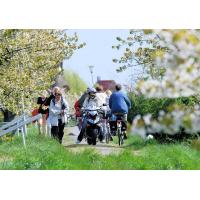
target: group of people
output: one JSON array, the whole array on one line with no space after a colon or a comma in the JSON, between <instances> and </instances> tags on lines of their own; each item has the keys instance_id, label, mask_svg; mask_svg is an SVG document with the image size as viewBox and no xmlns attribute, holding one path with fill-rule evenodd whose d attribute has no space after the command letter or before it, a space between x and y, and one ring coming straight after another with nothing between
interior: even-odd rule
<instances>
[{"instance_id":1,"label":"group of people","mask_svg":"<svg viewBox=\"0 0 200 200\"><path fill-rule=\"evenodd\" d=\"M67 122L67 114L69 111L69 105L63 94L62 90L58 87L54 87L52 91L49 92L51 93L48 97L48 92L44 91L38 99L37 103L39 106L38 112L42 114L42 117L39 122L40 128L40 132L46 133L50 133L51 136L56 139L61 143L63 138L64 132L65 123ZM74 107L76 111L76 116L81 117L81 109L87 108L93 106L97 107L106 106L107 112L113 114L119 113L123 115L123 121L127 123L127 118L128 110L130 109L131 105L130 101L126 95L121 91L122 88L120 84L116 84L115 89L113 93L109 90L104 91L102 86L98 86L95 88L87 88L87 90L75 103ZM81 125L79 134L76 142L77 144L81 142L84 136L84 131L85 133L87 123L87 119L83 117ZM101 133L99 138L101 142L104 142L104 135ZM125 137L126 139L126 134Z\"/></svg>"},{"instance_id":2,"label":"group of people","mask_svg":"<svg viewBox=\"0 0 200 200\"><path fill-rule=\"evenodd\" d=\"M110 111L111 116L116 114L120 114L123 116L123 120L126 124L127 120L127 117L128 111L131 107L131 104L129 98L121 91L122 87L120 84L116 84L115 89L113 93L109 90L103 91L103 87L102 86L98 86L95 88L88 88L87 90L80 98L75 104L75 107L77 116L81 115L81 109L83 109L94 106L96 107L100 107L104 105L108 106L107 107L107 112L109 113ZM79 136L78 137L76 143L79 144L82 140L83 139L87 123L87 121L86 117L82 119L82 125ZM104 142L104 134L102 133L99 138L100 142ZM127 136L125 134L125 140Z\"/></svg>"},{"instance_id":3,"label":"group of people","mask_svg":"<svg viewBox=\"0 0 200 200\"><path fill-rule=\"evenodd\" d=\"M51 132L50 133L52 137L56 139L61 143L62 143L62 139L64 134L64 130L65 124L67 121L67 115L69 108L69 107L68 103L64 97L63 93L59 87L54 87L49 97L46 96L48 96L48 92L44 91L42 92L41 97L38 97L37 105L38 103L39 105L38 113L42 113L42 117L39 122L40 128L41 126L40 132L47 133Z\"/></svg>"}]
</instances>

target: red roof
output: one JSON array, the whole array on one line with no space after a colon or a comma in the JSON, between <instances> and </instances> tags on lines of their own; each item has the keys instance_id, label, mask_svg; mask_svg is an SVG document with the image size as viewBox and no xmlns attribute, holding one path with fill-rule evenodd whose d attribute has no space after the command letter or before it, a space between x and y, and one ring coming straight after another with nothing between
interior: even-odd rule
<instances>
[{"instance_id":1,"label":"red roof","mask_svg":"<svg viewBox=\"0 0 200 200\"><path fill-rule=\"evenodd\" d=\"M108 89L112 91L115 90L115 86L116 84L114 80L101 80L97 82L97 83L103 87L104 91Z\"/></svg>"}]
</instances>

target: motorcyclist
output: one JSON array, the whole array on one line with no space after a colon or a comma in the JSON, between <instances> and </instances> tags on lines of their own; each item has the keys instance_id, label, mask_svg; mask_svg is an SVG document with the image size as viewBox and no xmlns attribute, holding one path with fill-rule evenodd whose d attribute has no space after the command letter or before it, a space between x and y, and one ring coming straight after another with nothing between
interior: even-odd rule
<instances>
[{"instance_id":1,"label":"motorcyclist","mask_svg":"<svg viewBox=\"0 0 200 200\"><path fill-rule=\"evenodd\" d=\"M91 88L89 89L88 90L88 95L84 101L82 108L83 109L85 109L89 107L97 107L101 106L101 102L99 100L96 95L96 90L95 88ZM84 134L87 123L87 119L85 116L83 119L82 127L79 135L76 142L78 144L82 141Z\"/></svg>"},{"instance_id":2,"label":"motorcyclist","mask_svg":"<svg viewBox=\"0 0 200 200\"><path fill-rule=\"evenodd\" d=\"M81 130L82 124L81 113L81 109L85 100L88 95L89 88L87 88L87 89L81 96L78 100L76 100L74 105L75 111L75 115L78 122L77 127L78 125L79 130Z\"/></svg>"},{"instance_id":3,"label":"motorcyclist","mask_svg":"<svg viewBox=\"0 0 200 200\"><path fill-rule=\"evenodd\" d=\"M127 117L128 111L131 107L131 103L128 97L121 91L122 87L120 84L116 84L115 89L117 90L111 94L109 101L109 106L111 110L111 113L115 115L122 115L122 119L125 124L126 128L127 126ZM124 139L127 139L127 137L125 133L124 135Z\"/></svg>"}]
</instances>

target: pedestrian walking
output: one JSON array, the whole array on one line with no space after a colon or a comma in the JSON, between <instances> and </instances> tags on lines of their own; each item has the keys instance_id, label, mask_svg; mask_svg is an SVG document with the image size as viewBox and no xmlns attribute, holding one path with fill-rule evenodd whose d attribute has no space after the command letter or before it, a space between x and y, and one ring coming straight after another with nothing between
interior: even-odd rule
<instances>
[{"instance_id":1,"label":"pedestrian walking","mask_svg":"<svg viewBox=\"0 0 200 200\"><path fill-rule=\"evenodd\" d=\"M64 98L62 94L60 89L57 89L55 93L54 94L55 98L52 98L49 108L49 121L51 125L51 131L52 137L56 139L61 143L62 143L62 139L64 134L64 131L65 123L67 123L67 112L69 111L69 107L67 102Z\"/></svg>"},{"instance_id":2,"label":"pedestrian walking","mask_svg":"<svg viewBox=\"0 0 200 200\"><path fill-rule=\"evenodd\" d=\"M48 113L48 108L45 104L47 100L47 98L48 92L44 90L44 92L43 90L40 97L38 97L37 104L39 104L39 106L38 113L42 114L42 118L40 119L39 120L39 134L41 134L41 133L45 135L47 134L47 125L46 121Z\"/></svg>"}]
</instances>

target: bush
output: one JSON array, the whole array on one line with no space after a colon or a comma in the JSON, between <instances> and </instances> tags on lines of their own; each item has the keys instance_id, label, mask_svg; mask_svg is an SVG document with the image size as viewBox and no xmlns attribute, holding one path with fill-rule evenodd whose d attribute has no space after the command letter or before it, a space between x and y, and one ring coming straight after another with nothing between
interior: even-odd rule
<instances>
[{"instance_id":1,"label":"bush","mask_svg":"<svg viewBox=\"0 0 200 200\"><path fill-rule=\"evenodd\" d=\"M182 105L186 105L191 107L198 103L199 103L199 101L198 97L194 96L188 97L182 97L174 99L166 98L146 98L142 95L139 96L134 93L129 93L129 97L132 105L132 108L129 110L128 121L131 123L135 116L136 117L138 115L144 116L144 115L149 113L153 116L152 117L156 119L158 116L160 110L167 112L169 111L171 105L175 104Z\"/></svg>"}]
</instances>

